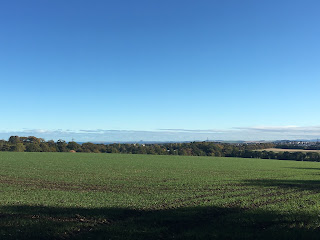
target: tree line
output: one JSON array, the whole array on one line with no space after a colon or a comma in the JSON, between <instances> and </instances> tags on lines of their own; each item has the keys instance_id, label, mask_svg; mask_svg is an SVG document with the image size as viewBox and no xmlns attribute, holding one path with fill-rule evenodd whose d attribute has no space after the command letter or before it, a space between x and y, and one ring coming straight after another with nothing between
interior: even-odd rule
<instances>
[{"instance_id":1,"label":"tree line","mask_svg":"<svg viewBox=\"0 0 320 240\"><path fill-rule=\"evenodd\" d=\"M293 149L310 150L320 150L320 143L317 142L316 144L309 145L303 146L305 145L293 144L278 144L274 147L276 148L285 149Z\"/></svg>"},{"instance_id":2,"label":"tree line","mask_svg":"<svg viewBox=\"0 0 320 240\"><path fill-rule=\"evenodd\" d=\"M61 139L56 142L52 140L46 141L44 139L31 136L27 137L11 136L8 141L0 140L0 151L29 152L71 152L104 153L144 154L163 155L203 156L228 157L254 158L287 160L308 161L320 161L320 154L315 152L310 152L306 153L300 152L276 152L262 150L265 149L277 146L273 143L246 143L236 144L216 142L206 142L175 143L153 144L128 144L124 143L102 144L96 144L89 142L80 144L73 141L67 142Z\"/></svg>"}]
</instances>

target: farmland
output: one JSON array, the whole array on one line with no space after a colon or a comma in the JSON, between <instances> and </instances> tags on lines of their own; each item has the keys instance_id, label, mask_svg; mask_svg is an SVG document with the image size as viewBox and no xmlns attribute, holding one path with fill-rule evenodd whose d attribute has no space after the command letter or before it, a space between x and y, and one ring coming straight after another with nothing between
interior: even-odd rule
<instances>
[{"instance_id":1,"label":"farmland","mask_svg":"<svg viewBox=\"0 0 320 240\"><path fill-rule=\"evenodd\" d=\"M120 154L54 153L26 153L0 152L0 239L105 239L258 239L285 239L318 238L320 231L320 164L315 162L284 161L276 160L185 156L167 156Z\"/></svg>"},{"instance_id":2,"label":"farmland","mask_svg":"<svg viewBox=\"0 0 320 240\"><path fill-rule=\"evenodd\" d=\"M281 152L302 152L306 153L311 152L320 153L320 150L313 150L297 149L289 149L273 148L267 148L269 149L256 150L259 151L266 151Z\"/></svg>"}]
</instances>

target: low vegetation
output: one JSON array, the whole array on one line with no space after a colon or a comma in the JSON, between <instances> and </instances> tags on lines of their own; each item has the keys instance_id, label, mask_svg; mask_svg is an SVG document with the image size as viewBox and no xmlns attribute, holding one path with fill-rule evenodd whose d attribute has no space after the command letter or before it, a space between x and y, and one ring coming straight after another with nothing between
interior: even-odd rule
<instances>
[{"instance_id":1,"label":"low vegetation","mask_svg":"<svg viewBox=\"0 0 320 240\"><path fill-rule=\"evenodd\" d=\"M319 163L310 162L236 158L114 154L28 153L0 152L0 239L318 239L320 222L320 194Z\"/></svg>"}]
</instances>

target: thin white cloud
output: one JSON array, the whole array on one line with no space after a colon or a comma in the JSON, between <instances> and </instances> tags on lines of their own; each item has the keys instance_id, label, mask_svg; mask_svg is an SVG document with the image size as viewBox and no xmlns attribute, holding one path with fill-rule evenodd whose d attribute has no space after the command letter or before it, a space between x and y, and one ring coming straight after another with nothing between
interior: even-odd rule
<instances>
[{"instance_id":1,"label":"thin white cloud","mask_svg":"<svg viewBox=\"0 0 320 240\"><path fill-rule=\"evenodd\" d=\"M53 139L54 140L63 139L67 141L73 139L80 142L91 141L104 141L108 142L117 141L186 141L220 140L245 140L249 141L260 140L307 139L315 139L320 138L320 126L306 126L302 127L298 126L254 126L252 127L237 127L230 129L158 129L153 131L131 130L99 129L89 129L73 130L69 129L65 130L59 129L26 129L14 131L6 130L0 130L0 139L8 139L11 135L26 136L34 136L43 138L47 140Z\"/></svg>"},{"instance_id":2,"label":"thin white cloud","mask_svg":"<svg viewBox=\"0 0 320 240\"><path fill-rule=\"evenodd\" d=\"M159 129L161 131L176 132L179 133L177 132L182 132L199 133L221 133L230 131L231 130L226 130L210 129Z\"/></svg>"},{"instance_id":3,"label":"thin white cloud","mask_svg":"<svg viewBox=\"0 0 320 240\"><path fill-rule=\"evenodd\" d=\"M320 126L308 126L304 127L296 126L257 126L255 127L243 127L233 128L239 130L252 132L269 133L287 134L294 135L320 135Z\"/></svg>"}]
</instances>

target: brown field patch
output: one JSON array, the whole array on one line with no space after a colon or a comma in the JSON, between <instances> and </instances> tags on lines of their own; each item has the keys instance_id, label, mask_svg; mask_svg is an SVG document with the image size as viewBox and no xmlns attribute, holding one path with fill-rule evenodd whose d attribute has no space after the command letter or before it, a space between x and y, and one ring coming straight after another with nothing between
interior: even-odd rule
<instances>
[{"instance_id":1,"label":"brown field patch","mask_svg":"<svg viewBox=\"0 0 320 240\"><path fill-rule=\"evenodd\" d=\"M265 149L257 150L258 151L266 151L281 152L315 152L320 153L320 150L311 150L295 149L287 149L271 148L267 148L269 149Z\"/></svg>"}]
</instances>

